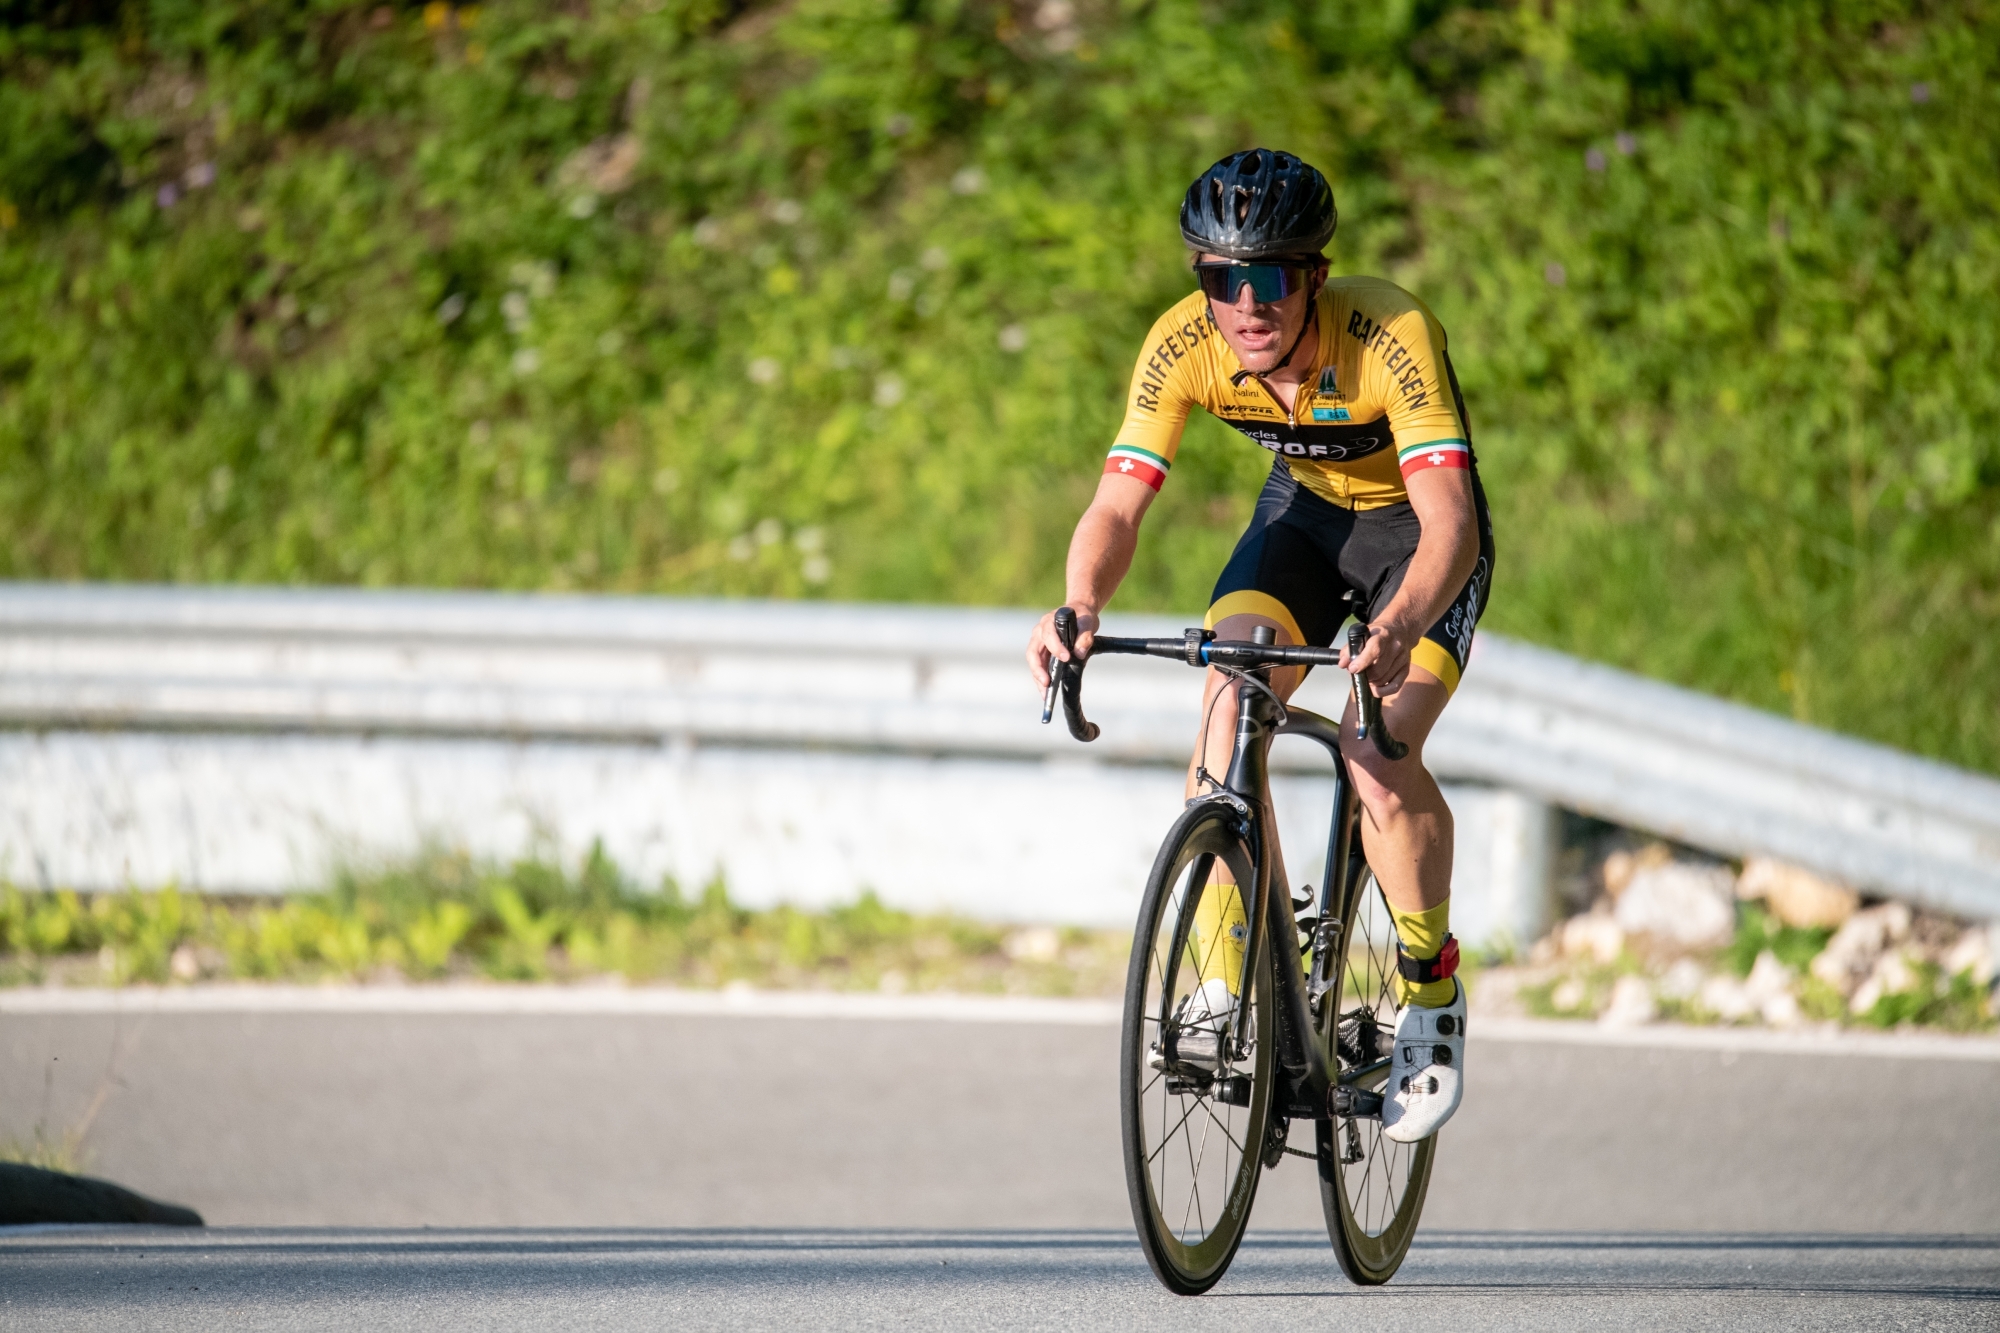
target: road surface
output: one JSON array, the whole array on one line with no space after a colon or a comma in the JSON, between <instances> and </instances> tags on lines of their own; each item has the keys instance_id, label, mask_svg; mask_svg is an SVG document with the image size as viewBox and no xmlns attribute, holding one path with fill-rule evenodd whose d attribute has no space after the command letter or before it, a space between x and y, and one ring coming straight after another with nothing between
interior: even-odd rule
<instances>
[{"instance_id":1,"label":"road surface","mask_svg":"<svg viewBox=\"0 0 2000 1333\"><path fill-rule=\"evenodd\" d=\"M1115 1118L1115 1028L1099 1022L986 1021L813 1015L622 1013L616 999L591 1012L0 1012L0 1137L83 1127L88 1170L205 1213L210 1231L178 1234L63 1230L0 1231L0 1324L12 1328L250 1324L268 1327L662 1323L693 1327L1272 1323L1335 1302L1369 1301L1368 1326L1871 1325L1995 1327L2000 1312L2000 1059L1882 1055L1880 1046L1612 1045L1540 1028L1471 1039L1466 1107L1445 1134L1418 1247L1392 1287L1367 1293L1345 1284L1324 1241L1311 1165L1293 1158L1265 1177L1245 1255L1210 1301L1173 1301L1158 1291L1130 1237Z\"/></svg>"}]
</instances>

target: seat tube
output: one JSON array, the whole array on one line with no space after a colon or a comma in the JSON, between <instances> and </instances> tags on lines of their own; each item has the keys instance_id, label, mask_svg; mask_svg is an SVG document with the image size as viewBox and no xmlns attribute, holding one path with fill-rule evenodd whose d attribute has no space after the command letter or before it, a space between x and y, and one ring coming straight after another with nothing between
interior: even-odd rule
<instances>
[{"instance_id":1,"label":"seat tube","mask_svg":"<svg viewBox=\"0 0 2000 1333\"><path fill-rule=\"evenodd\" d=\"M1247 998L1251 993L1254 971L1267 932L1266 919L1274 874L1265 830L1267 786L1267 757L1272 734L1273 703L1263 691L1239 684L1236 734L1225 786L1250 806L1249 837L1255 861L1255 884L1237 887L1245 896L1246 937L1242 971L1237 993ZM1260 640L1270 632L1261 627L1256 632Z\"/></svg>"}]
</instances>

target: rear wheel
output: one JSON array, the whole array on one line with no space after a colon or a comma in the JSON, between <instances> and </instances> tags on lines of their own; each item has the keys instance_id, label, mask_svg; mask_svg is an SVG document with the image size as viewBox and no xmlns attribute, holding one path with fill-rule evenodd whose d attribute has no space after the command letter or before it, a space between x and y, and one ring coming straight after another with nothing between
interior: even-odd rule
<instances>
[{"instance_id":1,"label":"rear wheel","mask_svg":"<svg viewBox=\"0 0 2000 1333\"><path fill-rule=\"evenodd\" d=\"M1328 1230L1343 1270L1356 1283L1374 1285L1388 1282L1405 1258L1423 1208L1436 1147L1436 1136L1414 1144L1397 1143L1382 1136L1380 1118L1355 1115L1319 1120L1317 1139L1323 1208ZM1342 902L1336 982L1323 996L1314 1016L1316 1039L1336 1053L1343 1084L1380 1094L1387 1083L1389 1055L1400 1009L1395 998L1396 937L1388 908L1373 875L1363 866Z\"/></svg>"},{"instance_id":2,"label":"rear wheel","mask_svg":"<svg viewBox=\"0 0 2000 1333\"><path fill-rule=\"evenodd\" d=\"M1121 1051L1121 1119L1128 1188L1139 1239L1156 1276L1176 1294L1199 1294L1217 1283L1234 1257L1250 1215L1270 1123L1274 1039L1267 942L1259 945L1250 970L1252 980L1233 1029L1224 1041L1180 1019L1206 976L1220 975L1212 941L1193 929L1202 895L1222 891L1207 882L1219 862L1240 885L1253 885L1256 871L1234 807L1215 801L1190 807L1170 831L1147 883L1128 972Z\"/></svg>"}]
</instances>

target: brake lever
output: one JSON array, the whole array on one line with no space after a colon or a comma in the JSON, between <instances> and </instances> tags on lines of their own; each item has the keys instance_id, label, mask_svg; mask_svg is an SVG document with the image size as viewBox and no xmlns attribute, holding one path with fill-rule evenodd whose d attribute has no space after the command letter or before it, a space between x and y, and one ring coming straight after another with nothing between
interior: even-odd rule
<instances>
[{"instance_id":1,"label":"brake lever","mask_svg":"<svg viewBox=\"0 0 2000 1333\"><path fill-rule=\"evenodd\" d=\"M1101 730L1083 716L1080 696L1083 662L1075 659L1076 648L1077 618L1072 608L1065 606L1055 611L1054 624L1060 642L1072 659L1068 661L1052 657L1050 663L1050 682L1044 703L1043 724L1050 722L1057 693L1061 693L1066 724L1073 738L1082 742L1095 741Z\"/></svg>"},{"instance_id":2,"label":"brake lever","mask_svg":"<svg viewBox=\"0 0 2000 1333\"><path fill-rule=\"evenodd\" d=\"M1350 677L1357 713L1357 739L1372 739L1377 751L1390 761L1399 761L1408 754L1408 745L1397 740L1389 733L1382 718L1380 701L1369 687L1366 669L1350 669ZM1367 628L1357 620L1347 628L1347 646L1350 662L1357 658L1366 644Z\"/></svg>"}]
</instances>

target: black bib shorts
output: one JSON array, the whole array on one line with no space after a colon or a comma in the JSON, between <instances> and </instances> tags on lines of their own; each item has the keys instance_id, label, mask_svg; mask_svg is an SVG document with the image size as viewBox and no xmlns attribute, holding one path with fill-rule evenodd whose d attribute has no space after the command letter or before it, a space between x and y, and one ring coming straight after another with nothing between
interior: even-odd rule
<instances>
[{"instance_id":1,"label":"black bib shorts","mask_svg":"<svg viewBox=\"0 0 2000 1333\"><path fill-rule=\"evenodd\" d=\"M1408 501L1368 510L1346 510L1299 484L1282 458L1275 461L1249 524L1215 586L1205 624L1209 629L1228 616L1254 612L1287 627L1300 643L1330 647L1348 614L1346 594L1357 590L1364 597L1364 614L1372 621L1399 590L1419 541L1421 525ZM1467 662L1475 627L1488 599L1494 562L1494 544L1487 502L1474 464L1471 478L1479 535L1479 557L1471 576L1452 603L1412 650L1411 664L1438 676L1449 692L1455 690Z\"/></svg>"}]
</instances>

